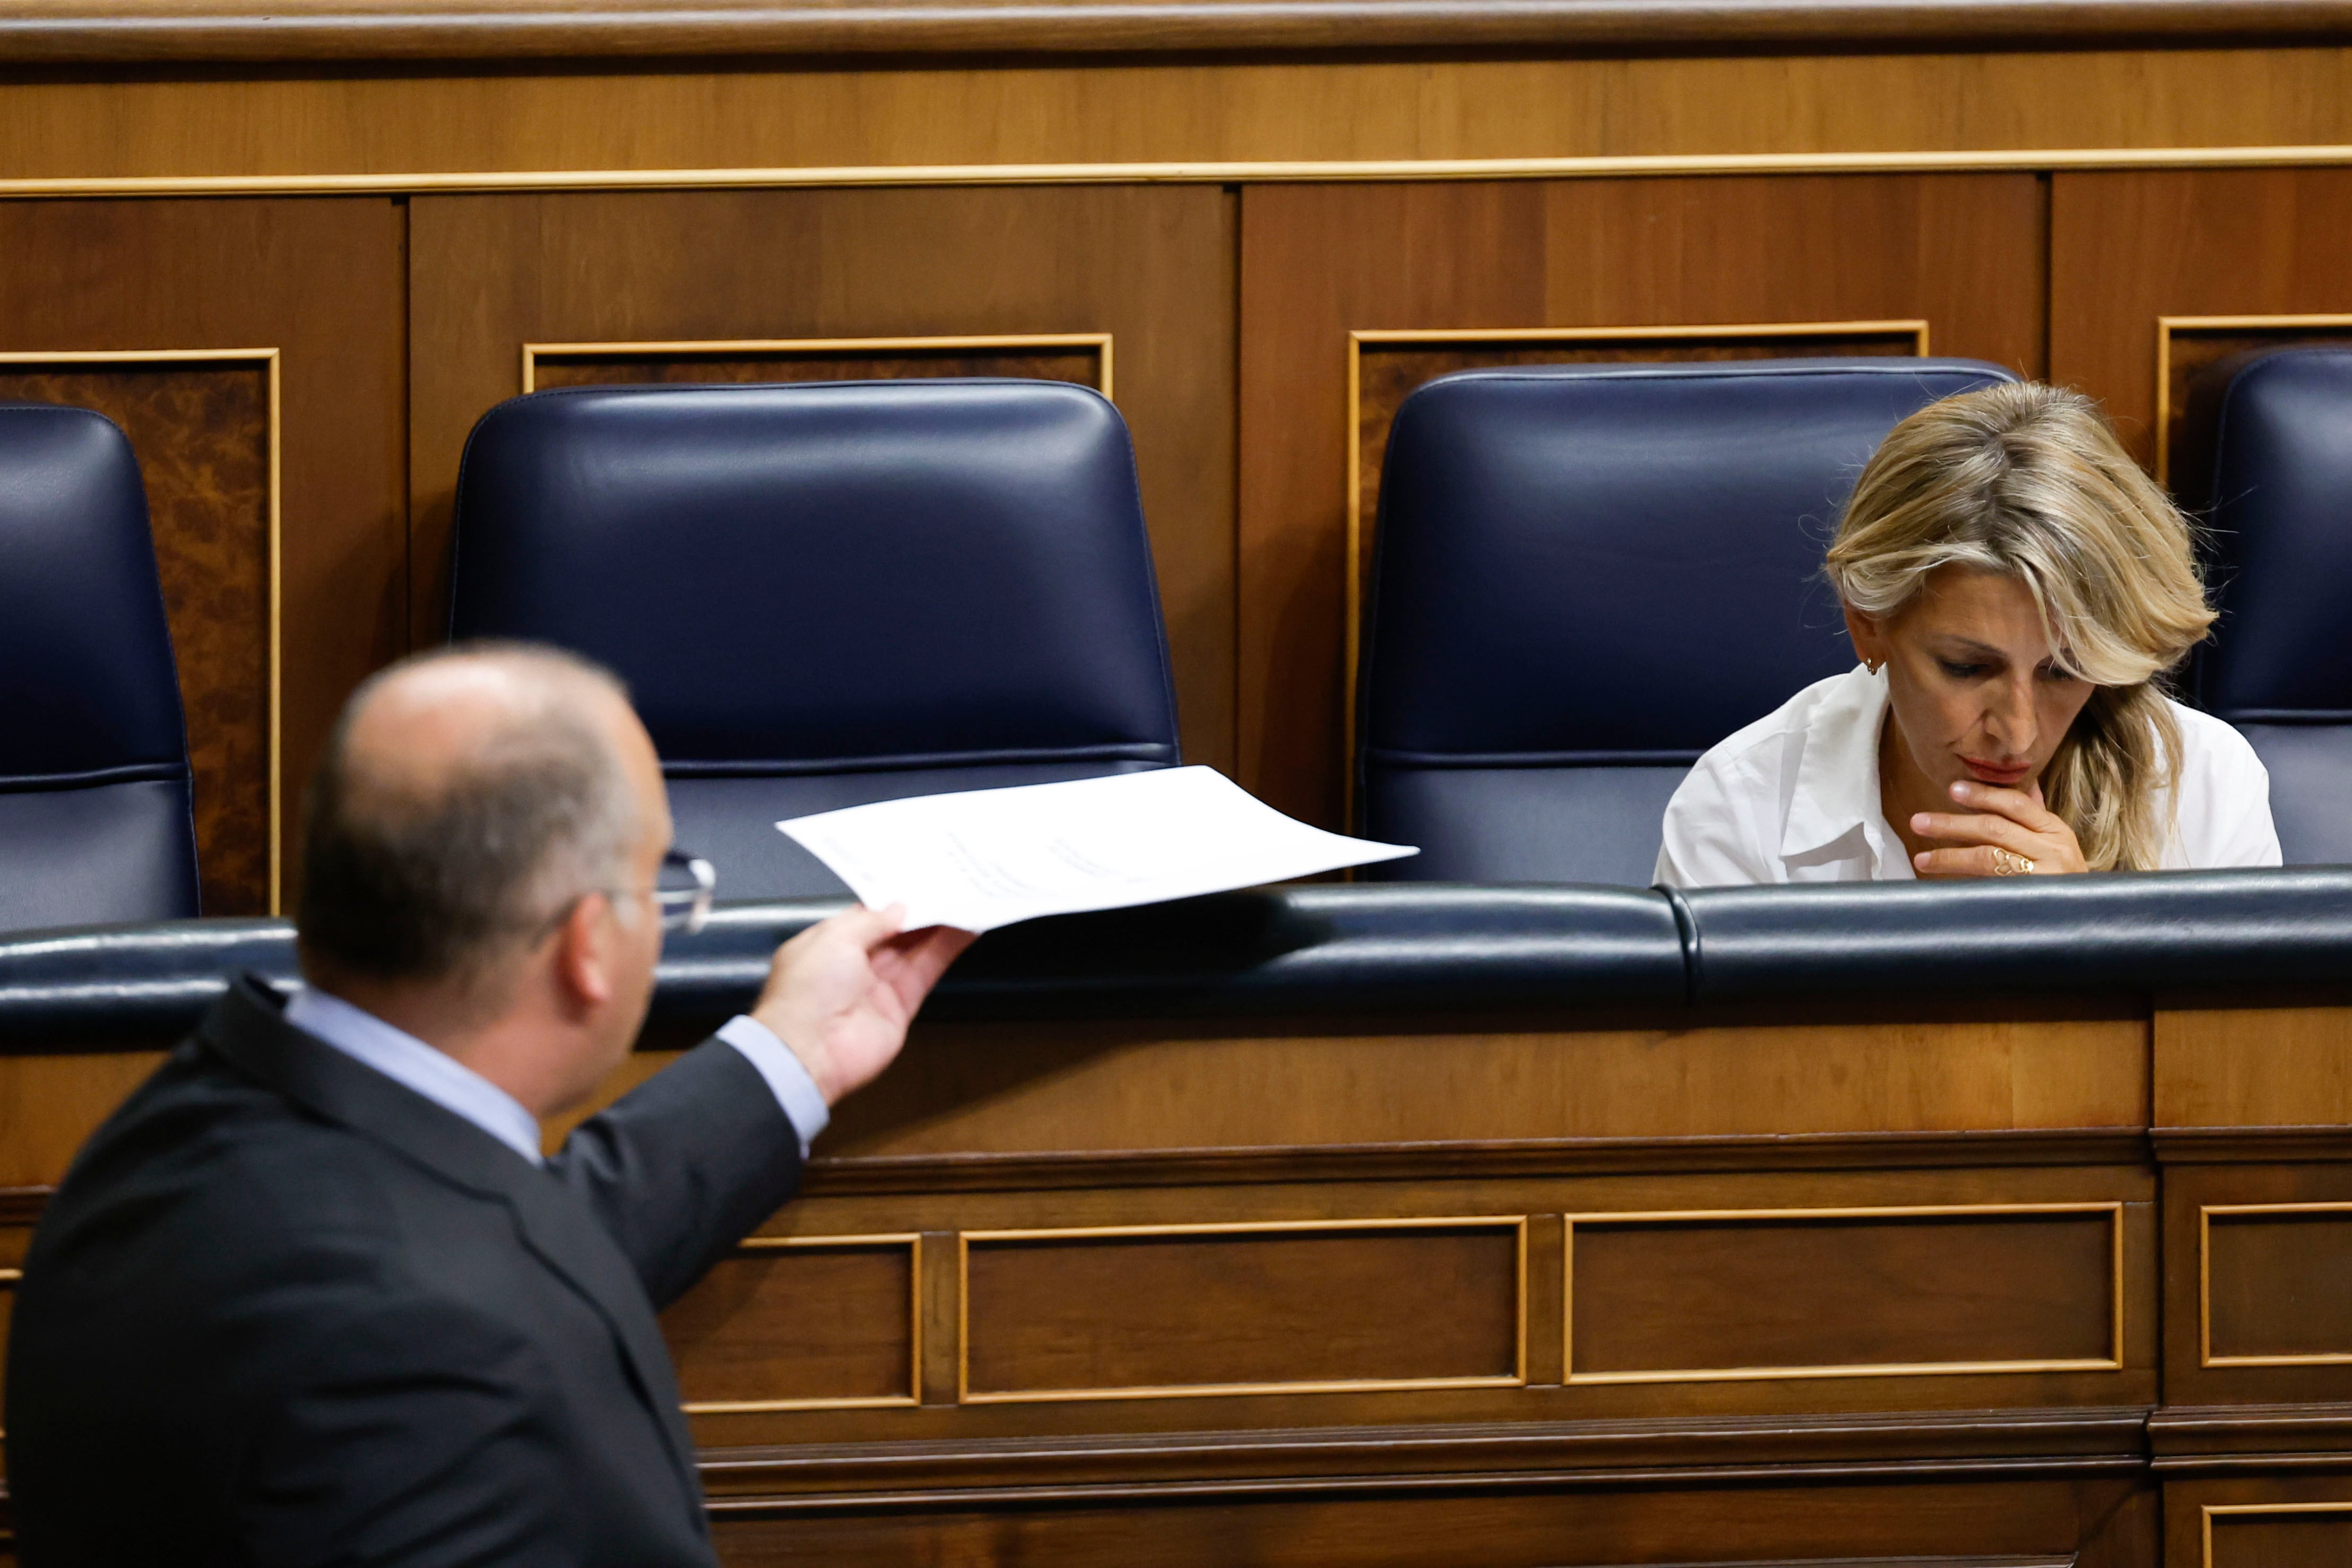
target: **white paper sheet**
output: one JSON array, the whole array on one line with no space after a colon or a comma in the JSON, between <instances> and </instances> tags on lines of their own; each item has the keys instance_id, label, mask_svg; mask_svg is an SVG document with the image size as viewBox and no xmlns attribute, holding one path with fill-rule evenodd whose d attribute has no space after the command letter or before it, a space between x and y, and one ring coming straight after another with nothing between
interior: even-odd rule
<instances>
[{"instance_id":1,"label":"white paper sheet","mask_svg":"<svg viewBox=\"0 0 2352 1568\"><path fill-rule=\"evenodd\" d=\"M1211 768L1195 766L1075 781L927 796L848 808L779 822L776 826L823 861L871 908L905 904L908 929L941 924L978 933L1041 915L1129 906L1249 886L1415 854L1419 850L1336 835L1297 822L1263 804Z\"/></svg>"}]
</instances>

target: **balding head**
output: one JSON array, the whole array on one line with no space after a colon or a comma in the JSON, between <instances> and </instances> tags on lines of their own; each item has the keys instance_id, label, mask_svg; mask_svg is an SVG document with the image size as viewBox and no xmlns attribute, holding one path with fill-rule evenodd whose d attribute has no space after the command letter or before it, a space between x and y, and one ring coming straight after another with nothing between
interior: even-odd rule
<instances>
[{"instance_id":1,"label":"balding head","mask_svg":"<svg viewBox=\"0 0 2352 1568\"><path fill-rule=\"evenodd\" d=\"M583 894L624 888L631 857L651 833L668 834L656 760L618 682L598 667L551 649L493 644L444 649L408 659L369 680L344 710L310 789L299 925L306 970L380 982L435 984L494 1009L509 961L535 944Z\"/></svg>"}]
</instances>

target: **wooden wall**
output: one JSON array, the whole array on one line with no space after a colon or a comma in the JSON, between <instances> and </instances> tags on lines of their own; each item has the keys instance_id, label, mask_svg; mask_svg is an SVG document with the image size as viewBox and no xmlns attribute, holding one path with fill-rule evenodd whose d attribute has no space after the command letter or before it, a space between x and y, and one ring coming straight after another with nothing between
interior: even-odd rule
<instances>
[{"instance_id":1,"label":"wooden wall","mask_svg":"<svg viewBox=\"0 0 2352 1568\"><path fill-rule=\"evenodd\" d=\"M124 423L145 465L195 751L207 909L257 913L289 888L299 788L341 700L367 672L439 634L451 493L467 430L530 382L1026 373L1108 386L1134 430L1174 655L1185 747L1289 811L1334 825L1341 815L1352 588L1368 547L1387 416L1420 380L1470 364L1832 352L1979 356L2092 392L2155 467L2194 369L2238 348L2352 331L2352 48L2284 47L911 62L16 67L0 60L0 393L83 401ZM2339 1006L2211 1008L2101 998L2038 1010L1433 1026L936 1030L830 1134L812 1193L670 1316L730 1560L1863 1564L2218 1568L2344 1562L2352 1546L2352 1146L2303 1124L2352 1121ZM0 1078L1 1261L78 1142L149 1058L13 1058Z\"/></svg>"},{"instance_id":2,"label":"wooden wall","mask_svg":"<svg viewBox=\"0 0 2352 1568\"><path fill-rule=\"evenodd\" d=\"M1386 418L1419 381L1472 364L1927 350L1990 360L2080 386L2105 400L2141 456L2158 465L2194 370L2247 344L2347 334L2352 306L2352 169L2321 168L1209 182L0 201L0 392L100 406L131 429L150 484L196 758L207 910L228 915L270 908L272 810L289 875L299 789L338 703L365 672L441 634L451 496L466 432L488 406L521 392L527 345L536 382L1013 372L1100 382L1107 372L1136 437L1174 659L1185 750L1309 821L1340 821L1355 591L1370 546Z\"/></svg>"}]
</instances>

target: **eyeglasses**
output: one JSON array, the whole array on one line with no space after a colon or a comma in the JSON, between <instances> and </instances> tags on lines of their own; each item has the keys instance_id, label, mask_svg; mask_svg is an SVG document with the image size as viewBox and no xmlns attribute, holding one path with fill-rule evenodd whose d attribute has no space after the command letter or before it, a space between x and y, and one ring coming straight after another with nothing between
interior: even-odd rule
<instances>
[{"instance_id":1,"label":"eyeglasses","mask_svg":"<svg viewBox=\"0 0 2352 1568\"><path fill-rule=\"evenodd\" d=\"M717 874L709 862L675 847L665 853L653 894L662 929L690 935L699 931L707 922L714 894Z\"/></svg>"}]
</instances>

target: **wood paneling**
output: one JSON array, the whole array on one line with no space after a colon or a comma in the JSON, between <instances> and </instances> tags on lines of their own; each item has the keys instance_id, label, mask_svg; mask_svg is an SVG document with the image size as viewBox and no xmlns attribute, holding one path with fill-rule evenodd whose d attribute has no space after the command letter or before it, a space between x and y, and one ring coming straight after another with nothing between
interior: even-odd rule
<instances>
[{"instance_id":1,"label":"wood paneling","mask_svg":"<svg viewBox=\"0 0 2352 1568\"><path fill-rule=\"evenodd\" d=\"M2168 1401L2187 1407L2352 1402L2352 1315L2345 1302L2352 1286L2352 1163L2328 1162L2173 1166L2163 1180L2164 1364Z\"/></svg>"},{"instance_id":2,"label":"wood paneling","mask_svg":"<svg viewBox=\"0 0 2352 1568\"><path fill-rule=\"evenodd\" d=\"M724 1414L723 1408L905 1404L915 1400L919 1332L916 1301L917 1245L911 1237L852 1240L753 1239L714 1267L702 1281L662 1313L664 1333L675 1358L682 1398L696 1414Z\"/></svg>"},{"instance_id":3,"label":"wood paneling","mask_svg":"<svg viewBox=\"0 0 2352 1568\"><path fill-rule=\"evenodd\" d=\"M1558 1019L1479 1032L1293 1031L1160 1024L919 1025L903 1066L842 1106L824 1145L830 1155L856 1157L1122 1150L1288 1149L1399 1143L2145 1125L2147 1025L2091 1002L2071 1016L2021 1017L1995 1006L1934 1022L1809 1009L1812 1019L1691 1017L1666 1027L1565 1027Z\"/></svg>"},{"instance_id":4,"label":"wood paneling","mask_svg":"<svg viewBox=\"0 0 2352 1568\"><path fill-rule=\"evenodd\" d=\"M1215 187L790 192L417 199L411 208L415 261L412 297L415 591L411 610L420 641L444 626L448 520L458 458L467 432L488 406L517 392L523 343L832 339L1107 332L1116 340L1118 400L1133 433L1173 659L1186 758L1229 768L1233 747L1233 201Z\"/></svg>"},{"instance_id":5,"label":"wood paneling","mask_svg":"<svg viewBox=\"0 0 2352 1568\"><path fill-rule=\"evenodd\" d=\"M2153 1026L2154 1111L2158 1126L2199 1128L2327 1126L2352 1124L2352 1013L2331 1000L2304 1006L2236 1007L2158 1010Z\"/></svg>"},{"instance_id":6,"label":"wood paneling","mask_svg":"<svg viewBox=\"0 0 2352 1568\"><path fill-rule=\"evenodd\" d=\"M2190 509L2201 509L2210 505L2204 487L2210 481L2211 410L2192 409L2200 378L2225 360L2241 355L2300 345L2352 342L2352 316L2309 316L2166 317L2158 320L2158 413L2154 424L2153 465L2158 478L2169 484ZM2188 428L2193 417L2202 428Z\"/></svg>"},{"instance_id":7,"label":"wood paneling","mask_svg":"<svg viewBox=\"0 0 2352 1568\"><path fill-rule=\"evenodd\" d=\"M2051 376L2102 400L2137 457L2153 467L2157 454L2158 318L2352 313L2352 269L2345 267L2343 236L2352 230L2352 169L2278 169L2255 171L2059 173L2053 177L2051 225ZM2193 333L2186 359L2201 363ZM2277 340L2298 340L2298 332L2282 328Z\"/></svg>"},{"instance_id":8,"label":"wood paneling","mask_svg":"<svg viewBox=\"0 0 2352 1568\"><path fill-rule=\"evenodd\" d=\"M139 461L182 693L194 785L194 823L204 913L226 915L266 915L271 908L273 607L270 600L273 533L272 453L277 420L269 361L251 357L221 361L77 363L67 361L0 361L0 396L96 409L125 429Z\"/></svg>"},{"instance_id":9,"label":"wood paneling","mask_svg":"<svg viewBox=\"0 0 2352 1568\"><path fill-rule=\"evenodd\" d=\"M585 385L801 382L950 377L1010 377L1068 382L1102 391L1106 381L1102 346L1027 346L1010 343L929 346L901 341L863 346L845 342L820 349L771 345L703 349L677 344L646 347L540 345L530 355L531 390Z\"/></svg>"},{"instance_id":10,"label":"wood paneling","mask_svg":"<svg viewBox=\"0 0 2352 1568\"><path fill-rule=\"evenodd\" d=\"M2343 1504L2248 1505L2243 1511L2216 1511L2208 1516L2204 1568L2336 1568L2352 1557L2352 1501Z\"/></svg>"},{"instance_id":11,"label":"wood paneling","mask_svg":"<svg viewBox=\"0 0 2352 1568\"><path fill-rule=\"evenodd\" d=\"M2070 149L2310 147L2352 143L2352 50L2337 43L2314 47L1741 56L1131 64L914 68L885 60L860 70L776 68L478 71L163 72L118 78L15 70L0 92L0 177L371 174L482 171L802 169L890 166L1687 155L1719 157Z\"/></svg>"},{"instance_id":12,"label":"wood paneling","mask_svg":"<svg viewBox=\"0 0 2352 1568\"><path fill-rule=\"evenodd\" d=\"M2112 1208L2063 1213L1999 1212L1608 1217L1571 1216L1569 1380L1706 1381L1752 1375L1853 1375L1894 1372L2121 1368L2122 1212Z\"/></svg>"},{"instance_id":13,"label":"wood paneling","mask_svg":"<svg viewBox=\"0 0 2352 1568\"><path fill-rule=\"evenodd\" d=\"M2236 1362L2352 1361L2352 1201L2332 1208L2220 1206L2204 1209L2205 1359L2207 1365Z\"/></svg>"},{"instance_id":14,"label":"wood paneling","mask_svg":"<svg viewBox=\"0 0 2352 1568\"><path fill-rule=\"evenodd\" d=\"M49 1186L60 1180L79 1145L164 1059L159 1051L94 1055L22 1056L0 1058L0 1188Z\"/></svg>"},{"instance_id":15,"label":"wood paneling","mask_svg":"<svg viewBox=\"0 0 2352 1568\"><path fill-rule=\"evenodd\" d=\"M2042 363L2043 187L2031 175L1682 179L1453 184L1250 186L1243 194L1239 778L1275 806L1308 820L1338 827L1342 792L1348 440L1345 381L1350 331L1927 319L1938 353L1988 359L2037 374Z\"/></svg>"},{"instance_id":16,"label":"wood paneling","mask_svg":"<svg viewBox=\"0 0 2352 1568\"><path fill-rule=\"evenodd\" d=\"M1510 1385L1523 1380L1522 1231L1517 1223L1369 1222L1353 1227L1214 1228L1168 1231L967 1235L963 1396L972 1402L1236 1392L1287 1386L1304 1394L1373 1385Z\"/></svg>"},{"instance_id":17,"label":"wood paneling","mask_svg":"<svg viewBox=\"0 0 2352 1568\"><path fill-rule=\"evenodd\" d=\"M2170 1483L2164 1489L2164 1563L2167 1568L2333 1568L2352 1557L2352 1485L2338 1474L2195 1479Z\"/></svg>"},{"instance_id":18,"label":"wood paneling","mask_svg":"<svg viewBox=\"0 0 2352 1568\"><path fill-rule=\"evenodd\" d=\"M1977 1482L1927 1481L1893 1487L1831 1478L1817 1485L1643 1485L1548 1490L1394 1487L1317 1495L1306 1489L1252 1488L1246 1495L1192 1495L1181 1509L1156 1496L1002 1498L987 1510L957 1508L945 1497L922 1511L730 1509L715 1531L724 1559L743 1568L803 1562L1048 1562L1072 1568L1147 1568L1277 1562L1307 1568L1565 1568L1569 1565L1717 1564L1730 1568L1852 1568L1885 1559L1922 1568L2121 1568L2153 1559L2147 1494L2125 1480L2091 1478Z\"/></svg>"},{"instance_id":19,"label":"wood paneling","mask_svg":"<svg viewBox=\"0 0 2352 1568\"><path fill-rule=\"evenodd\" d=\"M383 197L341 200L5 203L0 214L0 350L30 351L279 349L282 617L280 840L290 894L297 850L294 804L336 710L353 685L404 648L403 211ZM255 576L268 448L265 371L229 361L213 369L112 374L84 366L57 386L117 412L134 438L148 483L197 766L206 914L267 911L266 602Z\"/></svg>"}]
</instances>

